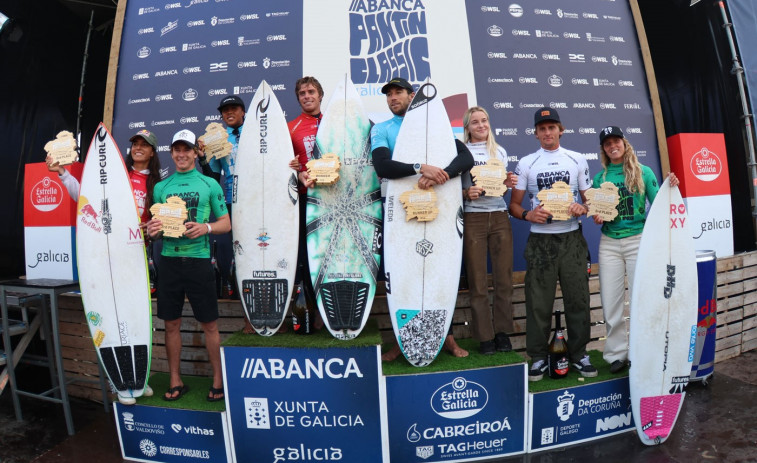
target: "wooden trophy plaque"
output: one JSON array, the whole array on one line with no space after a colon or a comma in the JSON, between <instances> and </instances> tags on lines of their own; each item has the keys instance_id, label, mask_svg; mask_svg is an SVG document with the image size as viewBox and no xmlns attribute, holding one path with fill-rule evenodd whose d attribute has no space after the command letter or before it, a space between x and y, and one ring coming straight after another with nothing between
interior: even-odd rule
<instances>
[{"instance_id":1,"label":"wooden trophy plaque","mask_svg":"<svg viewBox=\"0 0 757 463\"><path fill-rule=\"evenodd\" d=\"M172 196L166 199L166 203L157 203L153 204L150 210L154 218L161 220L162 224L161 230L165 236L176 238L181 237L186 230L184 223L188 216L185 202L177 196Z\"/></svg>"},{"instance_id":2,"label":"wooden trophy plaque","mask_svg":"<svg viewBox=\"0 0 757 463\"><path fill-rule=\"evenodd\" d=\"M421 189L416 185L413 190L403 192L399 197L399 199L406 211L406 221L416 219L420 222L429 222L434 220L438 215L439 211L436 205L437 201L437 196L432 186L425 190Z\"/></svg>"},{"instance_id":3,"label":"wooden trophy plaque","mask_svg":"<svg viewBox=\"0 0 757 463\"><path fill-rule=\"evenodd\" d=\"M572 217L569 212L570 205L574 202L574 196L570 189L569 185L562 181L558 181L553 184L551 188L541 190L537 196L544 208L552 214L552 220L568 220Z\"/></svg>"},{"instance_id":4,"label":"wooden trophy plaque","mask_svg":"<svg viewBox=\"0 0 757 463\"><path fill-rule=\"evenodd\" d=\"M310 179L314 180L316 186L327 185L333 185L340 179L339 172L341 165L338 155L335 153L326 153L321 158L308 161L306 165Z\"/></svg>"},{"instance_id":5,"label":"wooden trophy plaque","mask_svg":"<svg viewBox=\"0 0 757 463\"><path fill-rule=\"evenodd\" d=\"M208 162L213 158L219 159L230 155L233 148L232 143L228 141L228 135L222 124L216 122L212 122L206 128L206 132L199 138L205 145L204 151Z\"/></svg>"},{"instance_id":6,"label":"wooden trophy plaque","mask_svg":"<svg viewBox=\"0 0 757 463\"><path fill-rule=\"evenodd\" d=\"M48 142L44 147L44 148L48 155L52 157L54 166L61 165L69 165L78 160L77 144L71 132L67 131L62 131L57 134L55 139Z\"/></svg>"},{"instance_id":7,"label":"wooden trophy plaque","mask_svg":"<svg viewBox=\"0 0 757 463\"><path fill-rule=\"evenodd\" d=\"M598 215L604 222L609 222L615 219L618 214L617 206L619 203L619 195L617 186L610 182L603 182L598 189L589 189L585 194L588 202L589 210L587 216Z\"/></svg>"},{"instance_id":8,"label":"wooden trophy plaque","mask_svg":"<svg viewBox=\"0 0 757 463\"><path fill-rule=\"evenodd\" d=\"M504 195L508 189L504 183L507 177L507 172L504 164L501 160L494 158L490 158L485 165L477 165L471 169L471 174L474 184L483 188L486 196L491 196L495 197Z\"/></svg>"}]
</instances>

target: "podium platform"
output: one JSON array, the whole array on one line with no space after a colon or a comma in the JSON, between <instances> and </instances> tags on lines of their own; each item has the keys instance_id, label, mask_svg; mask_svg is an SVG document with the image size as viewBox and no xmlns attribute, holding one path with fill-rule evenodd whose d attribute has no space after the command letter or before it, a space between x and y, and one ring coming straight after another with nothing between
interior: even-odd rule
<instances>
[{"instance_id":1,"label":"podium platform","mask_svg":"<svg viewBox=\"0 0 757 463\"><path fill-rule=\"evenodd\" d=\"M601 353L592 352L592 361L600 371L599 377L582 379L573 371L567 380L546 379L531 385L527 380L527 362L517 353L501 353L483 357L462 340L461 345L471 349L470 357L456 360L443 351L441 361L425 368L414 368L401 359L389 365L381 365L378 330L368 328L356 341L340 342L326 335L301 336L286 334L265 338L254 335L234 335L222 347L226 399L224 411L177 410L160 407L162 400L151 399L152 407L142 405L143 398L133 407L116 406L119 435L126 460L173 462L179 454L212 461L300 461L421 462L482 461L561 447L633 430L626 376L609 375L609 366L601 360ZM193 388L189 393L206 395L210 378L202 378L208 385ZM167 388L150 381L158 396ZM456 367L455 371L439 371L439 365ZM214 449L214 456L193 451ZM183 399L169 406L182 406Z\"/></svg>"}]
</instances>

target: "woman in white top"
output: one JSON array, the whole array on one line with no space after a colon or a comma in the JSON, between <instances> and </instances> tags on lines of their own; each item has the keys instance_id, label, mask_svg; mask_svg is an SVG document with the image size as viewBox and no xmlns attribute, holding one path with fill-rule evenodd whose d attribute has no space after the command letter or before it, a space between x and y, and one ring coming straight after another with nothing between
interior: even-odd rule
<instances>
[{"instance_id":1,"label":"woman in white top","mask_svg":"<svg viewBox=\"0 0 757 463\"><path fill-rule=\"evenodd\" d=\"M483 187L477 184L469 171L462 175L464 206L464 262L469 286L472 311L473 336L480 344L480 352L485 355L493 354L497 351L506 352L513 349L508 334L513 332L512 281L513 254L512 233L508 210L503 196L487 195ZM486 164L489 159L499 159L507 168L507 153L496 141L490 127L488 114L484 108L476 106L468 109L463 117L464 131L464 140L472 154L476 166ZM494 293L493 303L490 308L488 297L487 266L487 253L490 258ZM517 176L508 171L502 182L511 189L517 181Z\"/></svg>"}]
</instances>

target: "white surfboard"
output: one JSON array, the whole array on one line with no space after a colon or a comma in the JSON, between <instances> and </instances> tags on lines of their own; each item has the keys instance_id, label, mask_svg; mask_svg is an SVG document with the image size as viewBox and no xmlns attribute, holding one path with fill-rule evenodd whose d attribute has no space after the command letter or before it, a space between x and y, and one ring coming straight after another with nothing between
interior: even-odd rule
<instances>
[{"instance_id":1,"label":"white surfboard","mask_svg":"<svg viewBox=\"0 0 757 463\"><path fill-rule=\"evenodd\" d=\"M459 176L435 188L439 215L431 222L407 221L405 210L399 199L401 194L414 188L421 175L388 181L385 208L385 246L384 250L388 305L393 328L402 352L410 363L416 366L425 366L432 362L441 349L451 323L457 297L462 255L463 217L461 185ZM417 163L446 167L457 155L452 129L440 96L432 84L428 81L419 88L404 118L396 143L392 159L408 163Z\"/></svg>"},{"instance_id":2,"label":"white surfboard","mask_svg":"<svg viewBox=\"0 0 757 463\"><path fill-rule=\"evenodd\" d=\"M127 399L139 397L143 394L150 367L152 339L152 319L150 290L144 241L139 226L140 221L130 180L121 154L108 130L100 124L90 145L83 171L77 208L76 227L77 257L81 295L90 331L97 353L112 384L119 396Z\"/></svg>"},{"instance_id":3,"label":"white surfboard","mask_svg":"<svg viewBox=\"0 0 757 463\"><path fill-rule=\"evenodd\" d=\"M261 335L270 336L276 332L284 320L291 296L297 263L299 219L297 181L296 172L287 165L295 156L283 111L271 87L262 80L246 113L245 124L239 143L235 168L232 216L232 228L237 280L245 313L254 329Z\"/></svg>"},{"instance_id":4,"label":"white surfboard","mask_svg":"<svg viewBox=\"0 0 757 463\"><path fill-rule=\"evenodd\" d=\"M382 212L379 181L371 162L370 137L371 125L359 96L351 80L346 75L333 92L316 136L316 144L313 156L317 158L326 153L336 153L340 160L339 180L333 185L308 188L307 211L307 239L309 264L318 307L325 325L334 337L341 340L349 340L359 335L369 316L377 285L376 278L379 269L382 226Z\"/></svg>"},{"instance_id":5,"label":"white surfboard","mask_svg":"<svg viewBox=\"0 0 757 463\"><path fill-rule=\"evenodd\" d=\"M686 387L689 381L697 333L697 270L694 243L689 228L685 204L677 187L671 188L666 178L656 197L646 220L640 244L631 296L629 359L631 363L629 378L633 415L639 437L644 444L653 445L663 443L670 435L684 400Z\"/></svg>"}]
</instances>

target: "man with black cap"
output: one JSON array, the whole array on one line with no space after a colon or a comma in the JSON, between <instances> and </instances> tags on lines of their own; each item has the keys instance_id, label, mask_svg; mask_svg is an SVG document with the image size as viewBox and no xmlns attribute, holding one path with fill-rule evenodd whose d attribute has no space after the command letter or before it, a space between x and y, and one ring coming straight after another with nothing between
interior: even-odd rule
<instances>
[{"instance_id":1,"label":"man with black cap","mask_svg":"<svg viewBox=\"0 0 757 463\"><path fill-rule=\"evenodd\" d=\"M200 151L199 161L204 174L214 176L220 183L220 176L222 172L224 176L224 188L226 201L229 211L232 202L233 188L234 167L236 162L237 150L243 127L245 116L245 105L242 99L236 95L227 95L221 101L217 109L221 114L222 119L226 125L226 129L228 134L228 140L232 145L232 150L230 154L224 158L218 159L214 158L206 162L204 151L204 143L201 141L197 144Z\"/></svg>"},{"instance_id":2,"label":"man with black cap","mask_svg":"<svg viewBox=\"0 0 757 463\"><path fill-rule=\"evenodd\" d=\"M164 237L159 268L161 280L157 290L158 316L165 324L165 340L170 379L169 389L162 398L169 401L177 400L189 390L180 377L181 331L181 317L185 296L189 301L195 317L201 324L205 337L205 342L213 372L213 382L207 397L207 401L219 401L224 399L220 352L220 337L217 325L218 307L215 291L215 278L210 259L209 234L226 234L230 229L230 220L223 197L223 192L219 183L195 170L195 161L198 155L195 145L195 134L188 130L182 130L174 135L171 147L171 156L176 168L176 172L156 185L153 193L155 203L165 203L168 198L177 196L186 202L187 218L184 224L186 230L180 238ZM147 230L151 239L159 239L162 235L162 222L157 216L148 223ZM209 222L211 212L217 218L214 223Z\"/></svg>"},{"instance_id":3,"label":"man with black cap","mask_svg":"<svg viewBox=\"0 0 757 463\"><path fill-rule=\"evenodd\" d=\"M589 208L577 202L578 195L585 202L584 192L592 186L587 161L580 153L570 151L560 146L560 138L565 130L555 109L545 107L537 110L534 117L535 135L541 146L538 151L521 159L515 171L519 180L513 191L509 209L510 215L532 223L525 253L527 267L525 279L526 307L527 312L526 343L527 353L532 360L528 381L540 381L547 370L548 344L557 280L561 285L568 336L567 344L572 365L584 377L595 377L598 371L592 366L586 353L586 346L590 340L590 315L588 277L586 271L587 244L583 236L577 217L587 213ZM536 196L542 189L550 189L558 180L568 184L573 195L573 202L569 207L570 220L554 221L552 215ZM528 210L521 205L527 192L532 208Z\"/></svg>"},{"instance_id":4,"label":"man with black cap","mask_svg":"<svg viewBox=\"0 0 757 463\"><path fill-rule=\"evenodd\" d=\"M407 80L401 77L395 77L382 87L381 92L385 94L389 108L393 114L392 118L373 126L371 130L372 157L374 168L382 183L382 199L385 195L387 180L416 175L420 175L418 182L419 187L424 189L434 185L441 185L451 178L455 177L472 168L474 164L473 157L465 144L456 139L457 155L445 168L424 164L418 162L414 164L391 160L397 136L405 114L415 94L413 87ZM450 331L443 346L455 357L467 357L469 352L459 347ZM382 355L382 361L392 361L402 352L396 344L392 349Z\"/></svg>"}]
</instances>

